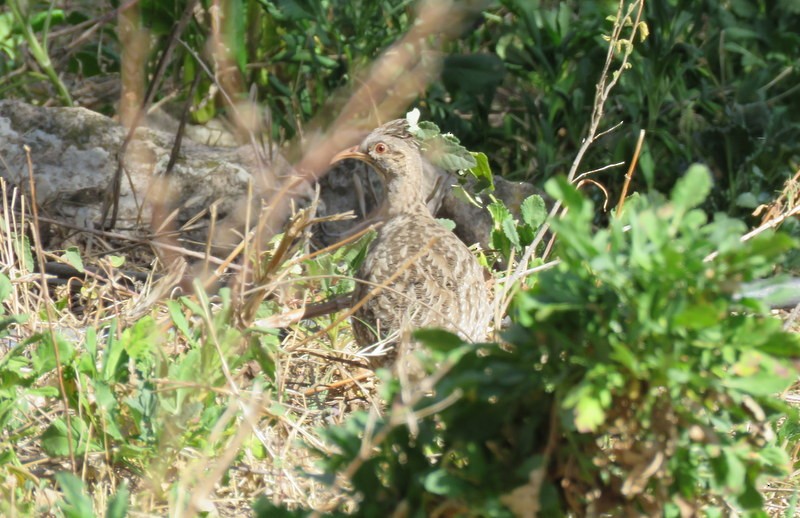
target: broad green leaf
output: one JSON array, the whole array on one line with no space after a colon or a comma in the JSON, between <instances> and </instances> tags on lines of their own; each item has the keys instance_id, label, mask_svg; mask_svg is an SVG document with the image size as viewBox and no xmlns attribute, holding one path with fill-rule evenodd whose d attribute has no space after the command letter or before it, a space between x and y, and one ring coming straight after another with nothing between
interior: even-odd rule
<instances>
[{"instance_id":1,"label":"broad green leaf","mask_svg":"<svg viewBox=\"0 0 800 518\"><path fill-rule=\"evenodd\" d=\"M544 222L547 216L547 213L544 201L542 197L538 195L531 195L524 200L520 206L520 214L523 222L534 230L539 228Z\"/></svg>"},{"instance_id":2,"label":"broad green leaf","mask_svg":"<svg viewBox=\"0 0 800 518\"><path fill-rule=\"evenodd\" d=\"M436 124L429 121L420 121L417 126L418 128L415 133L415 135L419 140L424 141L428 140L440 135L440 130Z\"/></svg>"},{"instance_id":3,"label":"broad green leaf","mask_svg":"<svg viewBox=\"0 0 800 518\"><path fill-rule=\"evenodd\" d=\"M781 376L767 372L760 372L752 376L740 377L730 377L722 380L722 385L730 389L735 389L757 396L768 396L780 393L790 386L796 381L796 377L792 377L788 371L786 376Z\"/></svg>"},{"instance_id":4,"label":"broad green leaf","mask_svg":"<svg viewBox=\"0 0 800 518\"><path fill-rule=\"evenodd\" d=\"M167 308L173 323L182 334L194 344L194 334L190 329L188 321L183 313L182 306L178 301L172 300L167 300Z\"/></svg>"},{"instance_id":5,"label":"broad green leaf","mask_svg":"<svg viewBox=\"0 0 800 518\"><path fill-rule=\"evenodd\" d=\"M256 360L262 369L265 375L270 379L275 379L276 358L280 342L279 333L279 329L270 329L264 331L262 335L256 340L252 340L250 343L251 350Z\"/></svg>"},{"instance_id":6,"label":"broad green leaf","mask_svg":"<svg viewBox=\"0 0 800 518\"><path fill-rule=\"evenodd\" d=\"M704 202L710 193L712 185L712 178L711 173L707 166L699 164L692 164L684 175L676 183L671 194L671 200L676 207L682 214Z\"/></svg>"},{"instance_id":7,"label":"broad green leaf","mask_svg":"<svg viewBox=\"0 0 800 518\"><path fill-rule=\"evenodd\" d=\"M722 450L725 465L724 482L727 489L735 493L741 492L745 483L746 470L745 466L736 453L732 448L727 447Z\"/></svg>"},{"instance_id":8,"label":"broad green leaf","mask_svg":"<svg viewBox=\"0 0 800 518\"><path fill-rule=\"evenodd\" d=\"M42 448L49 456L62 457L68 456L70 452L69 443L70 437L76 455L82 455L87 451L87 445L90 451L98 451L98 444L93 440L88 446L86 440L88 429L85 423L81 420L79 416L73 416L71 419L72 430L71 434L67 434L67 426L64 419L60 417L53 421L50 425L41 435L40 442Z\"/></svg>"},{"instance_id":9,"label":"broad green leaf","mask_svg":"<svg viewBox=\"0 0 800 518\"><path fill-rule=\"evenodd\" d=\"M714 304L708 303L698 303L689 306L675 316L674 324L690 329L703 329L715 325L724 315L725 307L718 307Z\"/></svg>"},{"instance_id":10,"label":"broad green leaf","mask_svg":"<svg viewBox=\"0 0 800 518\"><path fill-rule=\"evenodd\" d=\"M224 3L226 11L223 16L226 32L225 39L228 50L232 55L239 68L239 72L244 72L247 64L247 49L246 10L245 0L235 0Z\"/></svg>"},{"instance_id":11,"label":"broad green leaf","mask_svg":"<svg viewBox=\"0 0 800 518\"><path fill-rule=\"evenodd\" d=\"M33 13L29 20L30 24L34 31L41 31L45 29L48 24L51 27L65 22L66 18L64 10L60 9L50 9L43 11Z\"/></svg>"},{"instance_id":12,"label":"broad green leaf","mask_svg":"<svg viewBox=\"0 0 800 518\"><path fill-rule=\"evenodd\" d=\"M754 209L759 206L759 202L755 194L751 192L745 192L738 195L735 201L736 206L749 209Z\"/></svg>"},{"instance_id":13,"label":"broad green leaf","mask_svg":"<svg viewBox=\"0 0 800 518\"><path fill-rule=\"evenodd\" d=\"M789 474L792 464L792 460L787 452L784 448L777 446L769 446L762 449L759 454L765 466L773 467L775 470L772 474L778 476Z\"/></svg>"},{"instance_id":14,"label":"broad green leaf","mask_svg":"<svg viewBox=\"0 0 800 518\"><path fill-rule=\"evenodd\" d=\"M121 340L117 339L117 328L118 324L115 319L111 324L108 331L108 337L102 366L103 380L108 381L117 381L116 377L119 373L124 372L122 359L125 352L124 344Z\"/></svg>"},{"instance_id":15,"label":"broad green leaf","mask_svg":"<svg viewBox=\"0 0 800 518\"><path fill-rule=\"evenodd\" d=\"M503 221L508 220L513 218L512 214L506 206L501 202L495 201L487 205L487 210L489 211L492 218L495 230L501 230Z\"/></svg>"},{"instance_id":16,"label":"broad green leaf","mask_svg":"<svg viewBox=\"0 0 800 518\"><path fill-rule=\"evenodd\" d=\"M545 190L551 196L562 202L564 206L578 214L584 211L584 206L588 203L582 194L562 176L558 176L550 179L545 184Z\"/></svg>"},{"instance_id":17,"label":"broad green leaf","mask_svg":"<svg viewBox=\"0 0 800 518\"><path fill-rule=\"evenodd\" d=\"M80 253L79 249L76 247L69 247L65 252L62 257L66 261L73 267L83 274L84 271L84 267Z\"/></svg>"},{"instance_id":18,"label":"broad green leaf","mask_svg":"<svg viewBox=\"0 0 800 518\"><path fill-rule=\"evenodd\" d=\"M26 235L18 236L14 234L11 237L15 254L16 254L18 260L26 271L34 271L34 261L29 240Z\"/></svg>"},{"instance_id":19,"label":"broad green leaf","mask_svg":"<svg viewBox=\"0 0 800 518\"><path fill-rule=\"evenodd\" d=\"M97 359L97 330L93 327L88 327L85 334L84 343L87 351L92 359L95 360Z\"/></svg>"},{"instance_id":20,"label":"broad green leaf","mask_svg":"<svg viewBox=\"0 0 800 518\"><path fill-rule=\"evenodd\" d=\"M55 349L52 342L52 335L48 333L41 337L41 341L36 348L32 356L34 369L39 376L55 369L57 365ZM58 349L58 358L62 365L68 365L72 360L75 353L75 349L72 343L68 341L62 336L56 333L55 338Z\"/></svg>"},{"instance_id":21,"label":"broad green leaf","mask_svg":"<svg viewBox=\"0 0 800 518\"><path fill-rule=\"evenodd\" d=\"M451 171L469 170L477 165L476 160L452 135L438 135L423 142L423 147L426 157L434 164L446 170Z\"/></svg>"},{"instance_id":22,"label":"broad green leaf","mask_svg":"<svg viewBox=\"0 0 800 518\"><path fill-rule=\"evenodd\" d=\"M150 316L146 316L138 321L129 328L123 331L121 339L122 346L130 357L137 361L148 360L151 356L154 350L160 344L158 327L154 319Z\"/></svg>"}]
</instances>

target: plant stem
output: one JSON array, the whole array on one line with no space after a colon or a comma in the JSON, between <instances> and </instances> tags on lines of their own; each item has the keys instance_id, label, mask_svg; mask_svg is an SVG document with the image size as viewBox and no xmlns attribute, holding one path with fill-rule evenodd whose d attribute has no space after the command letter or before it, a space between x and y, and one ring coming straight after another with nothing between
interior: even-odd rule
<instances>
[{"instance_id":1,"label":"plant stem","mask_svg":"<svg viewBox=\"0 0 800 518\"><path fill-rule=\"evenodd\" d=\"M9 3L12 13L16 20L20 25L33 57L53 84L58 92L59 96L64 104L70 107L75 106L66 86L61 80L53 67L47 51L46 46L42 46L36 37L27 15L23 15L17 0L11 0Z\"/></svg>"}]
</instances>

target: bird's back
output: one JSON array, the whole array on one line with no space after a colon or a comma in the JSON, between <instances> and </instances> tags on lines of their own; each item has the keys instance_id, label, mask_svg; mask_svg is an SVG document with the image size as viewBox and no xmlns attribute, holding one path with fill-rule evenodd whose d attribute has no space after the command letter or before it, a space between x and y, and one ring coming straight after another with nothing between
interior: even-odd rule
<instances>
[{"instance_id":1,"label":"bird's back","mask_svg":"<svg viewBox=\"0 0 800 518\"><path fill-rule=\"evenodd\" d=\"M357 342L364 348L378 341L377 330L382 340L406 325L413 327L438 327L450 330L471 341L481 341L485 339L492 312L483 269L469 250L457 237L427 214L410 213L391 217L381 228L377 239L372 244L357 276L360 280L356 290L357 300L368 297L371 291L379 289L354 315L353 326Z\"/></svg>"}]
</instances>

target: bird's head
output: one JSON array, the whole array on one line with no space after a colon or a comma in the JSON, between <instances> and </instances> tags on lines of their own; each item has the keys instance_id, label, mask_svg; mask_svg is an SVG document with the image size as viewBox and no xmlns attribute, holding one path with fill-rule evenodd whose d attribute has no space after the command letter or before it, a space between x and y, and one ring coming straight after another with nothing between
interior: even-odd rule
<instances>
[{"instance_id":1,"label":"bird's head","mask_svg":"<svg viewBox=\"0 0 800 518\"><path fill-rule=\"evenodd\" d=\"M339 153L334 157L333 162L349 158L360 160L371 165L390 182L396 178L412 175L421 176L422 167L419 143L410 132L408 122L404 119L397 119L381 126L370 133L359 145Z\"/></svg>"}]
</instances>

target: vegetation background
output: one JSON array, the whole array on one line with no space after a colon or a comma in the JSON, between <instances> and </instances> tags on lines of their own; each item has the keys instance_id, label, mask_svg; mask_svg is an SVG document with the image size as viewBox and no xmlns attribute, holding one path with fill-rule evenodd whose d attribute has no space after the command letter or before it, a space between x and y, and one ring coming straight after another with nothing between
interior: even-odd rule
<instances>
[{"instance_id":1,"label":"vegetation background","mask_svg":"<svg viewBox=\"0 0 800 518\"><path fill-rule=\"evenodd\" d=\"M297 162L314 142L314 132L336 120L380 53L419 28L424 5L453 10L452 26L427 33L421 61L441 59L441 68L417 96L398 97L399 111L412 106L471 151L485 153L494 175L534 183L570 209L564 218L553 221L559 265L545 263L535 237L544 217L534 201L516 218L495 207L495 243L506 243L507 260L533 242L534 260L515 271L549 265L545 273L496 274L497 292L513 323L498 345L472 346L433 330L419 335L431 352L419 359L423 380L380 372L381 383L335 384L359 376L348 367L320 359L320 354L339 357L350 342L347 323L334 315L297 323L287 331L238 319L253 298L234 291L193 295L152 305L135 317L120 317L141 299L110 296L102 282L85 287L85 299L115 300L72 316L68 294L46 295L30 273L46 251L77 265L84 250L44 251L6 199L0 295L4 302L0 395L0 514L87 516L218 514L311 512L398 516L620 514L795 516L798 486L798 398L791 388L800 347L790 314L781 326L760 302L734 295L739 282L797 270L798 218L785 219L782 234L764 233L742 243L746 230L797 208L800 152L800 4L792 0L650 0L643 2L502 0L413 3L407 0L36 1L0 0L0 97L49 106L82 106L129 121L141 103L165 109L194 123L236 118L235 103L253 100L261 109L263 136ZM281 233L252 261L270 266L261 285L287 278L320 299L345 292L364 241L316 257ZM577 173L594 171L580 194L564 180L591 129L599 81L604 75L619 81L603 106L601 122ZM637 38L612 37L618 57L629 51L628 66L603 72L614 27L640 30ZM274 286L255 299L264 319L287 309ZM120 91L137 80L153 87L149 94L120 103ZM621 215L598 209L637 192ZM639 164L627 188L625 172L634 155ZM639 6L644 27L633 22Z\"/></svg>"}]
</instances>

